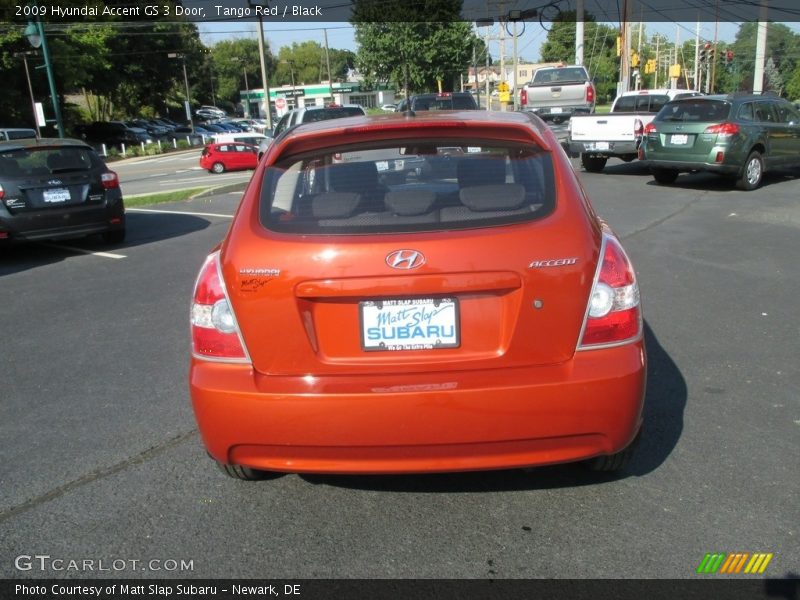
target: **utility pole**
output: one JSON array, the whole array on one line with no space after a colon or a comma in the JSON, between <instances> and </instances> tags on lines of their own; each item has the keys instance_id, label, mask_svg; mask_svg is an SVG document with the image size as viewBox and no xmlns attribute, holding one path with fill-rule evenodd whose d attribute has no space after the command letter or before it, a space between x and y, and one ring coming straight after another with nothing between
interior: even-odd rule
<instances>
[{"instance_id":1,"label":"utility pole","mask_svg":"<svg viewBox=\"0 0 800 600\"><path fill-rule=\"evenodd\" d=\"M21 57L23 60L27 83L33 116L33 121L35 125L37 133L37 137L41 137L41 133L37 114L35 98L33 92L29 70L27 59L28 55L35 55L35 51L24 51L14 53L15 58Z\"/></svg>"},{"instance_id":2,"label":"utility pole","mask_svg":"<svg viewBox=\"0 0 800 600\"><path fill-rule=\"evenodd\" d=\"M658 89L658 77L660 66L660 58L659 51L660 35L656 33L656 65L654 81L654 88Z\"/></svg>"},{"instance_id":3,"label":"utility pole","mask_svg":"<svg viewBox=\"0 0 800 600\"><path fill-rule=\"evenodd\" d=\"M699 62L700 38L700 22L699 19L696 23L695 42L694 71L694 88L699 91L702 91L701 80L702 75Z\"/></svg>"},{"instance_id":4,"label":"utility pole","mask_svg":"<svg viewBox=\"0 0 800 600\"><path fill-rule=\"evenodd\" d=\"M758 94L763 93L764 85L765 63L766 58L768 25L767 19L768 14L767 0L763 0L760 9L756 43L755 66L753 84L753 93Z\"/></svg>"},{"instance_id":5,"label":"utility pole","mask_svg":"<svg viewBox=\"0 0 800 600\"><path fill-rule=\"evenodd\" d=\"M713 47L711 58L711 74L710 93L713 93L715 89L716 77L717 54L719 21L719 0L716 0L715 13L715 27Z\"/></svg>"},{"instance_id":6,"label":"utility pole","mask_svg":"<svg viewBox=\"0 0 800 600\"><path fill-rule=\"evenodd\" d=\"M332 80L330 64L329 55L329 50L327 33L327 29L323 29L324 33L325 49L325 55L329 85L329 95L331 98L331 102L333 102L333 97Z\"/></svg>"},{"instance_id":7,"label":"utility pole","mask_svg":"<svg viewBox=\"0 0 800 600\"><path fill-rule=\"evenodd\" d=\"M263 16L259 10L258 15L259 34L258 39L259 54L264 94L264 98L262 103L262 107L266 112L267 129L272 129L273 126L270 99L270 92L266 69L265 47L263 23ZM262 6L255 0L248 0L249 6Z\"/></svg>"},{"instance_id":8,"label":"utility pole","mask_svg":"<svg viewBox=\"0 0 800 600\"><path fill-rule=\"evenodd\" d=\"M575 65L583 65L584 53L584 0L577 0L576 7L576 28Z\"/></svg>"}]
</instances>

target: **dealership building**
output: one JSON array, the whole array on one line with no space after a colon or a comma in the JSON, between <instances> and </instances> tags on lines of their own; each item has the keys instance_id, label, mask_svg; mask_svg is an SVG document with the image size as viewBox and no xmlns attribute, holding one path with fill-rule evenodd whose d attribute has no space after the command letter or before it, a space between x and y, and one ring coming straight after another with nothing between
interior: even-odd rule
<instances>
[{"instance_id":1,"label":"dealership building","mask_svg":"<svg viewBox=\"0 0 800 600\"><path fill-rule=\"evenodd\" d=\"M347 104L358 104L365 108L373 108L395 103L395 91L384 84L379 84L368 88L361 82L336 82L332 84L324 83L307 85L285 86L270 88L269 95L270 103L275 113L279 116L292 109L313 106L322 106L333 103L342 105ZM253 89L240 91L243 104L246 104L252 117L263 117L261 109L264 98L264 89Z\"/></svg>"}]
</instances>

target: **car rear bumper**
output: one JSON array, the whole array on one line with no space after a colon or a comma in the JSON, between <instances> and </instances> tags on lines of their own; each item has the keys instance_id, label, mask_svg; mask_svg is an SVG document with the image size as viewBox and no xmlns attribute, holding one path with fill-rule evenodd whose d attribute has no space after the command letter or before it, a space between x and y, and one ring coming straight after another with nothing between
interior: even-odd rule
<instances>
[{"instance_id":1,"label":"car rear bumper","mask_svg":"<svg viewBox=\"0 0 800 600\"><path fill-rule=\"evenodd\" d=\"M401 473L459 471L510 468L569 462L621 451L634 439L641 425L646 374L646 361L643 340L620 347L579 352L570 361L558 365L491 372L454 372L426 375L335 377L276 377L257 374L249 365L214 363L193 358L190 370L191 396L203 441L211 456L220 462L276 471L322 473Z\"/></svg>"},{"instance_id":2,"label":"car rear bumper","mask_svg":"<svg viewBox=\"0 0 800 600\"><path fill-rule=\"evenodd\" d=\"M701 171L712 172L727 175L737 175L741 170L741 165L735 165L722 163L718 163L694 161L676 161L657 159L645 159L641 162L651 168L674 170L685 172L694 171Z\"/></svg>"},{"instance_id":3,"label":"car rear bumper","mask_svg":"<svg viewBox=\"0 0 800 600\"><path fill-rule=\"evenodd\" d=\"M123 203L121 199L102 205L93 206L67 207L60 209L49 209L19 213L12 215L0 208L0 239L12 241L31 241L49 239L63 239L79 237L125 228L125 215Z\"/></svg>"},{"instance_id":4,"label":"car rear bumper","mask_svg":"<svg viewBox=\"0 0 800 600\"><path fill-rule=\"evenodd\" d=\"M581 154L589 154L595 156L607 156L636 155L638 150L639 145L639 141L614 141L604 142L609 146L606 148L597 148L598 142L582 142L570 140L567 145L569 156L577 156Z\"/></svg>"},{"instance_id":5,"label":"car rear bumper","mask_svg":"<svg viewBox=\"0 0 800 600\"><path fill-rule=\"evenodd\" d=\"M522 111L532 112L544 120L548 120L562 118L568 118L576 114L592 114L594 111L594 106L578 105L579 106L526 107L522 107Z\"/></svg>"}]
</instances>

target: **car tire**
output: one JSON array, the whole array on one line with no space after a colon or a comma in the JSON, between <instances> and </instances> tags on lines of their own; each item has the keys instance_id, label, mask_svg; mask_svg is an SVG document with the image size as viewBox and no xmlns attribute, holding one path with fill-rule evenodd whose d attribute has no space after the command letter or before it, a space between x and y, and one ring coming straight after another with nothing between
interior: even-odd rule
<instances>
[{"instance_id":1,"label":"car tire","mask_svg":"<svg viewBox=\"0 0 800 600\"><path fill-rule=\"evenodd\" d=\"M239 465L230 465L217 462L218 467L227 475L232 478L247 481L254 481L268 479L277 477L281 475L281 473L272 472L254 469Z\"/></svg>"},{"instance_id":2,"label":"car tire","mask_svg":"<svg viewBox=\"0 0 800 600\"><path fill-rule=\"evenodd\" d=\"M679 172L673 169L652 169L651 172L653 176L657 183L664 185L668 185L674 183L678 176Z\"/></svg>"},{"instance_id":3,"label":"car tire","mask_svg":"<svg viewBox=\"0 0 800 600\"><path fill-rule=\"evenodd\" d=\"M215 162L212 166L210 170L211 173L220 174L224 173L225 169L223 163L219 162Z\"/></svg>"},{"instance_id":4,"label":"car tire","mask_svg":"<svg viewBox=\"0 0 800 600\"><path fill-rule=\"evenodd\" d=\"M582 165L587 172L597 173L602 172L606 165L607 161L607 157L599 157L586 154L581 154L581 161Z\"/></svg>"},{"instance_id":5,"label":"car tire","mask_svg":"<svg viewBox=\"0 0 800 600\"><path fill-rule=\"evenodd\" d=\"M118 229L107 231L102 234L102 238L104 243L114 245L123 243L125 239L126 235L126 231L123 227L123 229Z\"/></svg>"},{"instance_id":6,"label":"car tire","mask_svg":"<svg viewBox=\"0 0 800 600\"><path fill-rule=\"evenodd\" d=\"M761 155L758 151L754 151L749 154L743 166L740 174L736 181L736 185L739 190L750 191L757 189L762 183L764 170L764 163Z\"/></svg>"},{"instance_id":7,"label":"car tire","mask_svg":"<svg viewBox=\"0 0 800 600\"><path fill-rule=\"evenodd\" d=\"M597 456L585 462L586 467L590 470L596 472L603 472L607 473L614 472L624 469L630 462L635 453L639 443L641 435L641 429L632 442L624 449L614 454Z\"/></svg>"}]
</instances>

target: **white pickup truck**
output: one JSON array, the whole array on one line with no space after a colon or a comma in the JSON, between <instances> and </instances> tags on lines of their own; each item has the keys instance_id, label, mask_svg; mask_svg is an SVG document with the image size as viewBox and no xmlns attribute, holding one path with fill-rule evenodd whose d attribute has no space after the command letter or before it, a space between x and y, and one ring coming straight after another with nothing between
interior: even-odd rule
<instances>
[{"instance_id":1,"label":"white pickup truck","mask_svg":"<svg viewBox=\"0 0 800 600\"><path fill-rule=\"evenodd\" d=\"M670 100L681 97L703 95L699 92L675 89L657 89L626 92L616 98L609 114L576 115L571 118L568 128L567 147L570 156L580 156L583 168L590 172L602 172L609 157L616 157L628 162L635 160L645 125L654 119L657 112Z\"/></svg>"}]
</instances>

